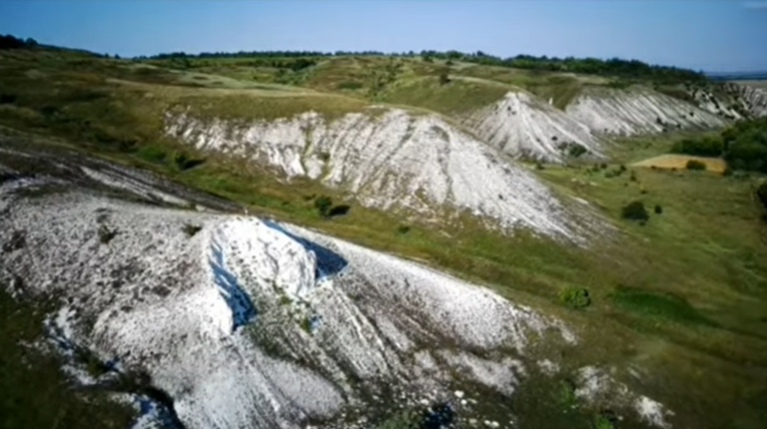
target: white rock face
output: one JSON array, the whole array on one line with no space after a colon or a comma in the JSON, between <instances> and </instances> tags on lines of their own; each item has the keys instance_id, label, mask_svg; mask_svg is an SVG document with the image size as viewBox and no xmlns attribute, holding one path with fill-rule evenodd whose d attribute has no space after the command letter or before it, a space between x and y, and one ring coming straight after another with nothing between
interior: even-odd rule
<instances>
[{"instance_id":1,"label":"white rock face","mask_svg":"<svg viewBox=\"0 0 767 429\"><path fill-rule=\"evenodd\" d=\"M760 117L767 116L767 89L755 87L746 84L728 83L727 88L735 94L739 95L747 111L752 115L756 117Z\"/></svg>"},{"instance_id":2,"label":"white rock face","mask_svg":"<svg viewBox=\"0 0 767 429\"><path fill-rule=\"evenodd\" d=\"M641 88L615 89L600 88L585 92L576 97L566 108L566 112L574 119L586 125L595 134L614 134L628 136L637 134L662 132L665 127L672 129L683 128L707 129L726 125L726 121L718 116L678 99L653 91Z\"/></svg>"},{"instance_id":3,"label":"white rock face","mask_svg":"<svg viewBox=\"0 0 767 429\"><path fill-rule=\"evenodd\" d=\"M305 229L251 217L157 207L163 194L228 210L226 205L191 191L173 193L176 185L124 168L118 172L83 157L37 156L39 164L54 163L49 169L69 172L57 180L42 174L30 180L11 168L1 167L0 188L0 281L15 295L34 300L55 297L59 307L46 319L50 339L61 347L87 349L103 362L112 362L118 371L148 374L152 386L165 392L172 402L160 403L148 397L134 397L143 412L135 427L151 427L176 418L188 428L367 428L367 421L348 422L349 413L377 411L455 398L457 389L470 395L462 404L477 403L470 396L479 386L496 392L505 417L507 399L529 375L525 368L544 357L530 355L530 341L544 341L554 349L576 345L575 336L559 321L510 302L491 291L397 257L376 252ZM153 205L126 202L104 196L104 183L114 190L125 190ZM642 410L657 419L656 405L644 402ZM40 192L33 197L18 190L34 187ZM44 193L46 183L57 185L56 192ZM483 413L495 406L484 402ZM116 372L101 376L117 380ZM71 375L79 370L72 361ZM189 225L201 228L192 234Z\"/></svg>"},{"instance_id":4,"label":"white rock face","mask_svg":"<svg viewBox=\"0 0 767 429\"><path fill-rule=\"evenodd\" d=\"M581 145L593 156L601 157L600 144L587 127L551 105L540 101L529 94L522 92L509 92L502 100L470 115L465 121L479 137L511 156L529 158L552 162L562 162L568 154L558 147L566 143L575 143Z\"/></svg>"},{"instance_id":5,"label":"white rock face","mask_svg":"<svg viewBox=\"0 0 767 429\"><path fill-rule=\"evenodd\" d=\"M220 152L236 157L243 157L257 164L274 168L287 178L303 176L318 180L331 187L347 190L364 205L388 210L399 209L425 216L436 216L445 211L466 211L505 229L524 227L554 237L577 239L572 220L546 187L530 174L509 161L496 150L457 130L436 116L413 116L402 110L389 110L380 117L372 117L367 113L354 113L329 123L316 113L305 113L292 118L239 124L217 120L205 123L187 114L167 117L167 132L203 150Z\"/></svg>"},{"instance_id":6,"label":"white rock face","mask_svg":"<svg viewBox=\"0 0 767 429\"><path fill-rule=\"evenodd\" d=\"M189 428L301 427L309 420L334 418L342 409L363 405L363 392L377 392L380 384L407 392L419 392L426 386L444 396L451 394L449 369L457 366L470 369L465 378L511 395L522 371L509 369L522 362L484 360L446 349L430 362L433 368L425 372L408 362L409 354L433 347L471 347L479 350L512 349L523 355L529 335L549 330L560 331L564 342L573 337L560 323L508 302L493 293L423 267L301 229L248 218L151 208L111 201L76 192L11 204L0 221L0 242L7 243L14 234L23 234L28 247L4 255L1 280L24 277L23 292L30 297L60 293L67 304L52 321L61 339L89 348L106 361L116 357L124 368L147 371L155 385L172 396L177 417ZM118 233L107 243L103 243L98 232L102 226ZM187 223L203 227L191 238L182 229Z\"/></svg>"}]
</instances>

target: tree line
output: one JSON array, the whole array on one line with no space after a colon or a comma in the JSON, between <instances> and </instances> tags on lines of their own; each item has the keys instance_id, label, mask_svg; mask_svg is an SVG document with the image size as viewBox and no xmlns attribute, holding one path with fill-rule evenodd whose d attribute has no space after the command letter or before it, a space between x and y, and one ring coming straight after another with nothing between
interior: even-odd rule
<instances>
[{"instance_id":1,"label":"tree line","mask_svg":"<svg viewBox=\"0 0 767 429\"><path fill-rule=\"evenodd\" d=\"M241 51L232 53L228 52L205 52L197 54L190 54L183 52L166 53L148 57L138 57L138 59L153 59L158 60L181 59L251 58L271 59L286 58L317 58L337 56L381 56L404 57L421 57L426 61L442 60L447 61L460 61L486 65L555 72L568 72L620 77L632 79L645 79L670 83L705 81L709 79L701 72L669 66L651 65L638 60L583 58L568 57L564 58L526 55L504 58L487 54L481 51L466 53L453 50L443 52L432 50L424 50L420 52L388 53L377 51L338 51L334 52L304 51Z\"/></svg>"},{"instance_id":2,"label":"tree line","mask_svg":"<svg viewBox=\"0 0 767 429\"><path fill-rule=\"evenodd\" d=\"M0 35L0 49L18 49L23 48L34 47L39 44L32 38L23 39L15 37L11 35Z\"/></svg>"}]
</instances>

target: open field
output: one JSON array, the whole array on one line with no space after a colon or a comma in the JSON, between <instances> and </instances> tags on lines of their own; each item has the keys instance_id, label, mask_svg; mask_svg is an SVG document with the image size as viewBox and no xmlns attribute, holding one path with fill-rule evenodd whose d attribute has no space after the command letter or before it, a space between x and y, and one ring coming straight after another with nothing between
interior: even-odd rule
<instances>
[{"instance_id":1,"label":"open field","mask_svg":"<svg viewBox=\"0 0 767 429\"><path fill-rule=\"evenodd\" d=\"M723 173L727 166L725 161L720 158L702 157L686 155L666 154L647 159L631 165L634 167L657 168L662 169L681 170L685 169L688 162L692 160L706 164L706 170L717 173Z\"/></svg>"}]
</instances>

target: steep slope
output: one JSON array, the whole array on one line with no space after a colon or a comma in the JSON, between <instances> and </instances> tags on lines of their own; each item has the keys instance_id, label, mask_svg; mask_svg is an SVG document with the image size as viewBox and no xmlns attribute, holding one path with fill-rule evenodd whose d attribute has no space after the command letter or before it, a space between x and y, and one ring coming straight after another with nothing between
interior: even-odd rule
<instances>
[{"instance_id":1,"label":"steep slope","mask_svg":"<svg viewBox=\"0 0 767 429\"><path fill-rule=\"evenodd\" d=\"M364 112L348 114L339 119L330 121L313 112L274 121L250 121L200 120L192 113L168 114L166 121L167 133L204 151L215 151L246 160L251 163L276 169L286 179L302 176L318 180L329 186L347 191L366 206L417 213L421 217L436 217L442 214L455 215L463 211L486 220L489 224L506 228L523 227L554 237L578 239L577 226L553 195L529 173L512 163L492 148L464 133L434 115L413 115L403 110L373 108Z\"/></svg>"},{"instance_id":2,"label":"steep slope","mask_svg":"<svg viewBox=\"0 0 767 429\"><path fill-rule=\"evenodd\" d=\"M684 101L648 89L636 87L621 89L591 87L585 90L566 107L566 112L574 119L586 125L594 133L622 135L626 136L643 133L654 133L661 132L665 129L707 129L726 125L726 120Z\"/></svg>"},{"instance_id":3,"label":"steep slope","mask_svg":"<svg viewBox=\"0 0 767 429\"><path fill-rule=\"evenodd\" d=\"M598 141L585 126L551 105L535 99L532 95L522 92L509 92L503 99L496 103L474 112L468 116L465 122L479 137L512 156L560 162L567 157L568 144L577 144L581 146L593 156L601 155Z\"/></svg>"},{"instance_id":4,"label":"steep slope","mask_svg":"<svg viewBox=\"0 0 767 429\"><path fill-rule=\"evenodd\" d=\"M4 165L0 187L0 244L5 255L0 266L0 279L16 297L38 301L51 300L57 307L45 323L50 339L71 360L69 370L83 384L108 389L120 375L142 374L157 394L152 399L133 395L142 410L136 427L238 428L367 427L367 417L379 411L449 401L450 414L487 419L491 427L510 427L508 401L538 364L555 374L559 363L529 350L531 342L565 348L575 346L576 338L560 321L507 301L490 291L412 263L303 229L256 218L149 206L151 196L171 192L173 185L123 168L100 167L74 159L49 159L36 155L53 169L32 178ZM630 392L617 383L616 408L656 426L667 427L668 412L650 398ZM583 372L583 400L608 392L610 379L592 368ZM102 374L85 373L74 359L73 350L85 350L104 364ZM204 203L208 197L188 192L167 204ZM27 154L16 150L4 158L23 163ZM124 203L124 191L141 202ZM589 380L595 374L601 377L596 385Z\"/></svg>"}]
</instances>

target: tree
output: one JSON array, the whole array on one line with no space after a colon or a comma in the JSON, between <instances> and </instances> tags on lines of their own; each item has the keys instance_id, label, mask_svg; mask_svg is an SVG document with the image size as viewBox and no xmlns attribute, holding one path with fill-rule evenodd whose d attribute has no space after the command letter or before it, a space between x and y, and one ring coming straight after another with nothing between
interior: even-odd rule
<instances>
[{"instance_id":1,"label":"tree","mask_svg":"<svg viewBox=\"0 0 767 429\"><path fill-rule=\"evenodd\" d=\"M649 220L649 214L646 209L644 205L641 201L633 201L622 208L621 213L622 218L629 220L633 220L642 222Z\"/></svg>"}]
</instances>

